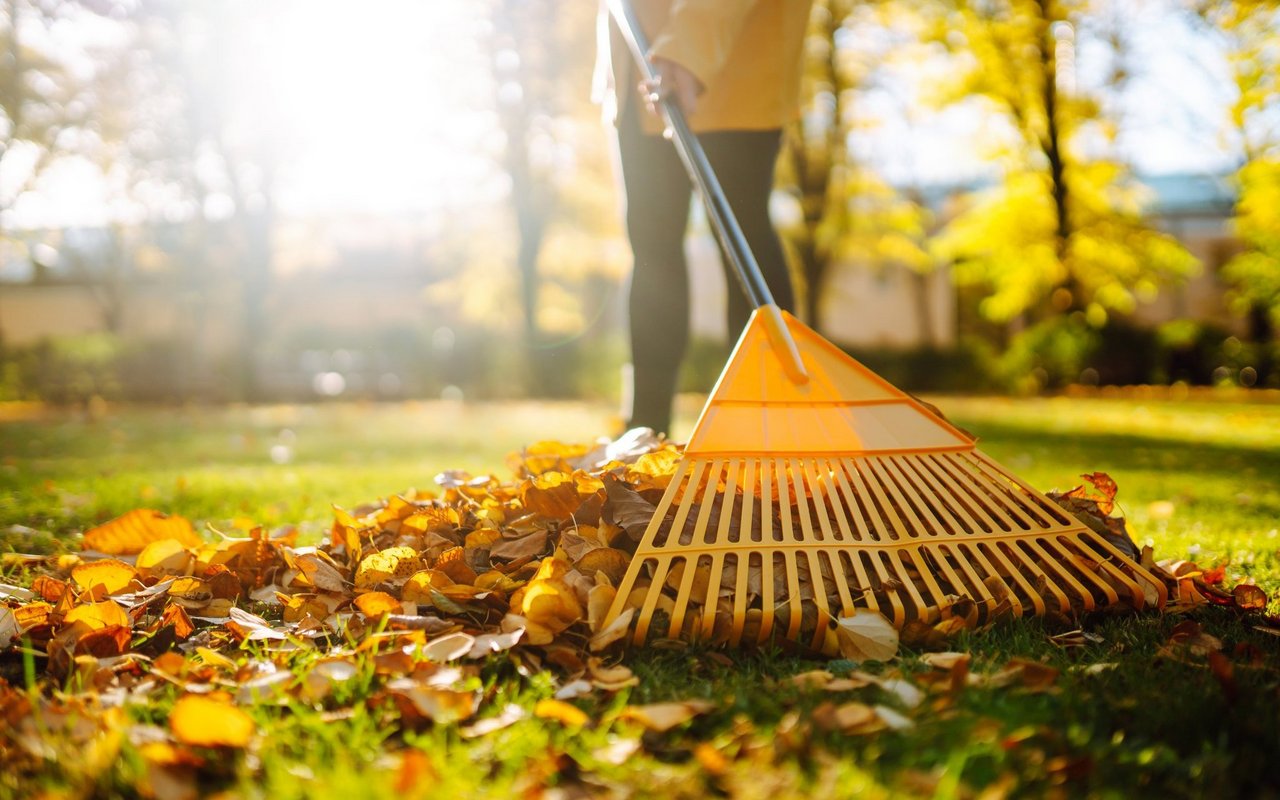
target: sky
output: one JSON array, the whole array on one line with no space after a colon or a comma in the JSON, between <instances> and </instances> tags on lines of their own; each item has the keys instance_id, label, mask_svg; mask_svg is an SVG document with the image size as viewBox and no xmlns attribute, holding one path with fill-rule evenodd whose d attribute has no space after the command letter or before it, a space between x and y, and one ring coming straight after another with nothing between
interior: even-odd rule
<instances>
[{"instance_id":1,"label":"sky","mask_svg":"<svg viewBox=\"0 0 1280 800\"><path fill-rule=\"evenodd\" d=\"M293 0L270 5L246 36L234 67L224 76L225 90L255 96L268 111L283 153L276 200L283 214L296 216L341 214L446 215L500 201L510 184L496 163L505 145L492 108L491 53L486 4L464 0L390 0L370 5L324 0ZM1155 0L1136 0L1119 6L1135 16L1130 29L1135 63L1141 65L1122 100L1127 132L1117 144L1140 173L1213 172L1230 168L1230 153L1211 120L1220 118L1227 102L1225 69L1210 40L1176 21L1148 14ZM977 105L903 114L938 64L923 62L907 68L867 100L867 113L880 119L879 126L859 142L860 154L878 165L891 180L910 184L969 180L987 168L978 154L1000 133ZM37 191L20 198L7 221L16 228L101 223L120 212L112 177L104 179L93 164L71 160L49 171ZM46 45L76 48L111 40L110 24L87 17L78 27L61 27ZM1079 81L1088 86L1103 63L1086 49L1078 53Z\"/></svg>"}]
</instances>

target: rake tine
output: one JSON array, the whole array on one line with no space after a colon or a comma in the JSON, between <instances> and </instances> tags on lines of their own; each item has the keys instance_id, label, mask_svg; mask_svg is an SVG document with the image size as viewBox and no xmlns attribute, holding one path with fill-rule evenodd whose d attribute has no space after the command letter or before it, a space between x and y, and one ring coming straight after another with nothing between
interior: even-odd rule
<instances>
[{"instance_id":1,"label":"rake tine","mask_svg":"<svg viewBox=\"0 0 1280 800\"><path fill-rule=\"evenodd\" d=\"M701 419L623 581L611 616L629 602L640 606L633 640L642 643L655 626L651 618L660 609L670 614L666 634L736 644L782 637L820 649L828 646L826 621L865 607L900 626L917 618L929 624L955 615L954 597L973 598L980 620L1007 606L1015 614L1089 608L1123 599L1140 607L1148 595L1160 606L1168 599L1163 585L1136 563L977 450L969 440L786 316L804 343L805 363L815 376L807 393L866 388L866 398L822 400L771 382L772 366L758 364L738 374L738 359L770 358L771 346L758 316L746 330ZM641 572L653 572L648 593L634 590ZM887 431L887 420L904 420L903 414L914 414L901 430ZM835 380L823 370L850 371ZM758 430L751 418L753 407L761 413ZM752 443L735 446L741 436Z\"/></svg>"}]
</instances>

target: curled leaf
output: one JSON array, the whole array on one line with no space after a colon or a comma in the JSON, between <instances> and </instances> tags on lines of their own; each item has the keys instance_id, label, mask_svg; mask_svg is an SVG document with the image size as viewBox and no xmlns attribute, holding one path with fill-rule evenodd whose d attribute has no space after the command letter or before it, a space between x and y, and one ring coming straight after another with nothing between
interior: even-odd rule
<instances>
[{"instance_id":1,"label":"curled leaf","mask_svg":"<svg viewBox=\"0 0 1280 800\"><path fill-rule=\"evenodd\" d=\"M841 654L846 658L856 661L886 661L896 656L899 646L899 634L890 622L877 612L863 611L850 616L837 619L836 634Z\"/></svg>"}]
</instances>

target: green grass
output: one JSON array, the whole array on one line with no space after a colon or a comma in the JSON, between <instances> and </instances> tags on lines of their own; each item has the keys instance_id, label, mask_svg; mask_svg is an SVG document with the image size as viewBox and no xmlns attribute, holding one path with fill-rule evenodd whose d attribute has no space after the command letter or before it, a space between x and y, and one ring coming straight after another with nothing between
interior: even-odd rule
<instances>
[{"instance_id":1,"label":"green grass","mask_svg":"<svg viewBox=\"0 0 1280 800\"><path fill-rule=\"evenodd\" d=\"M1101 640L1080 648L1058 648L1037 620L1016 621L958 639L953 647L973 654L973 672L993 672L1013 657L1047 661L1062 672L1051 692L971 687L953 696L937 691L914 711L875 686L833 695L783 684L787 676L810 669L848 670L849 663L818 663L777 651L733 653L729 662L706 650L644 650L626 656L641 684L617 697L600 694L575 701L593 720L582 730L531 717L487 736L465 741L454 726L401 728L394 712L362 683L315 706L258 704L250 709L262 734L250 752L210 760L199 772L204 790L231 788L253 797L516 796L547 785L592 795L627 786L636 796L969 796L985 787L1017 794L1116 797L1280 796L1274 761L1280 750L1280 641L1228 610L1204 607L1191 615L1224 642L1234 670L1231 691L1198 659L1174 660L1157 655L1182 617L1147 614L1087 621ZM0 531L5 550L57 549L86 527L138 506L154 507L222 527L242 516L270 526L297 522L313 538L329 525L331 502L348 507L414 486L425 487L441 469L506 472L505 454L543 437L579 442L607 431L611 414L602 406L529 404L468 407L432 404L224 409L122 409L94 422L58 416L0 423ZM955 422L980 436L982 449L1040 489L1071 487L1082 472L1105 471L1115 477L1135 541L1152 543L1158 557L1192 557L1203 565L1227 564L1229 583L1251 576L1274 598L1280 586L1280 405L1202 400L941 398L936 401ZM120 757L98 772L83 766L75 747L52 753L25 786L0 777L0 796L63 786L82 796L130 796L146 771L134 747L125 744ZM915 719L912 729L858 736L822 731L809 716L826 699L885 703ZM475 679L486 690L486 715L511 702L528 709L554 691L549 674L518 675L508 658L492 658ZM713 699L716 710L660 736L615 718L621 705L691 698ZM177 690L169 687L125 711L132 721L163 724ZM430 775L410 791L396 785L405 751L422 751ZM906 649L897 663L869 668L918 676L929 668ZM714 775L693 754L704 743L727 758L726 770ZM274 463L270 449L290 446L289 463ZM1095 675L1082 669L1099 662L1118 666ZM300 675L315 657L303 653L293 667ZM636 738L643 745L626 759L616 757Z\"/></svg>"}]
</instances>

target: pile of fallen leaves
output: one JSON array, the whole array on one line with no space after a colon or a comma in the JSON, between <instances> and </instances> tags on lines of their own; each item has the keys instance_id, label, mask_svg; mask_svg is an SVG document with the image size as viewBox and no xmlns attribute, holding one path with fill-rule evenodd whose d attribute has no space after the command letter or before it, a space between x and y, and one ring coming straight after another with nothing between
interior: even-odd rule
<instances>
[{"instance_id":1,"label":"pile of fallen leaves","mask_svg":"<svg viewBox=\"0 0 1280 800\"><path fill-rule=\"evenodd\" d=\"M528 715L519 705L490 709L477 679L484 658L502 652L523 675L549 671L559 677L556 696L538 703L534 715L581 725L583 712L564 701L589 692L613 692L636 684L638 678L617 657L632 620L629 610L606 626L606 615L641 536L681 457L680 449L640 430L614 442L590 446L543 442L511 456L512 482L455 471L439 474L433 491L410 491L369 506L337 512L328 540L318 546L300 546L294 528L198 536L186 519L139 509L85 533L82 553L52 557L6 555L6 568L21 567L29 578L24 586L0 584L0 712L9 734L0 740L6 764L45 757L38 732L57 731L96 745L84 758L109 760L120 745L120 708L168 685L181 691L164 728L133 725L128 734L151 768L153 785L186 776L203 758L195 748L246 746L255 726L240 707L247 704L322 704L360 671L356 663L372 662L376 701L397 709L400 726L458 724L463 737L482 736ZM1186 562L1154 563L1149 549L1132 553L1169 582L1181 604L1212 602L1263 612L1268 598L1255 586L1219 589L1222 578ZM899 634L883 617L868 611L835 621L840 652L854 661L888 661L898 652ZM1114 510L1114 483L1099 473L1086 477L1093 488L1054 496L1058 503L1109 537L1132 545ZM823 728L860 733L911 723L892 707L847 704L822 709L813 722ZM651 730L665 730L707 710L707 705L694 701L629 708L623 713ZM920 691L906 681L856 673L834 686L874 683L915 706ZM963 625L903 631L911 647L940 650ZM959 685L974 680L959 654L930 661L942 674L935 682ZM1042 668L1023 663L988 681L1044 681ZM302 675L290 669L291 659L303 651L319 656ZM23 681L44 691L20 690Z\"/></svg>"}]
</instances>

